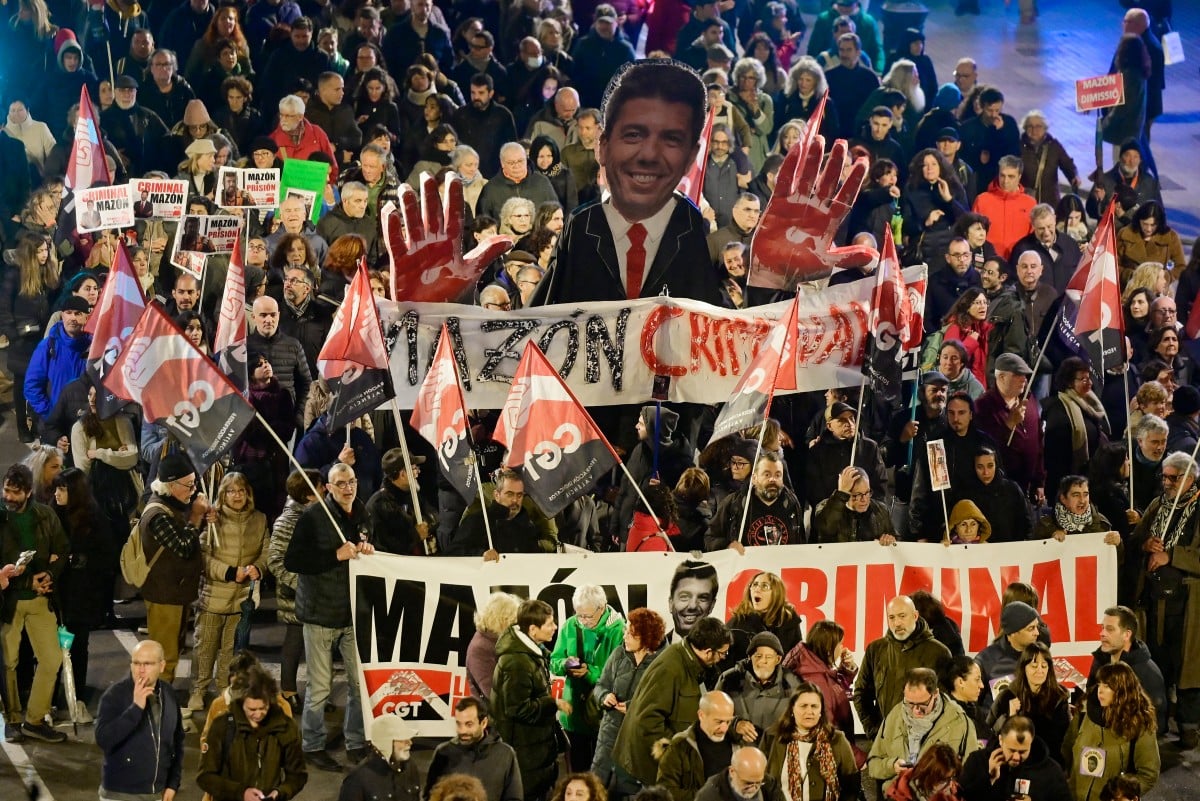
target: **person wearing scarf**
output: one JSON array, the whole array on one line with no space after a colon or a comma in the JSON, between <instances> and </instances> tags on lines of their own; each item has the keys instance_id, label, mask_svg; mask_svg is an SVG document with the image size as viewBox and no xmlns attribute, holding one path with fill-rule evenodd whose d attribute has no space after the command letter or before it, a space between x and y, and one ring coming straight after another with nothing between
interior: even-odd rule
<instances>
[{"instance_id":1,"label":"person wearing scarf","mask_svg":"<svg viewBox=\"0 0 1200 801\"><path fill-rule=\"evenodd\" d=\"M811 682L802 682L791 696L788 707L780 719L767 733L763 746L768 761L767 776L779 780L781 794L786 801L838 801L858 798L861 777L851 746L844 733L832 726L825 712L825 700L819 688Z\"/></svg>"},{"instance_id":2,"label":"person wearing scarf","mask_svg":"<svg viewBox=\"0 0 1200 801\"><path fill-rule=\"evenodd\" d=\"M560 149L554 139L546 135L541 135L534 139L530 147L530 159L536 170L549 180L560 202L568 212L579 205L577 188L573 174L562 162Z\"/></svg>"},{"instance_id":3,"label":"person wearing scarf","mask_svg":"<svg viewBox=\"0 0 1200 801\"><path fill-rule=\"evenodd\" d=\"M1068 475L1060 481L1057 500L1051 513L1042 517L1035 527L1034 534L1035 539L1047 539L1052 537L1061 542L1069 535L1084 533L1105 532L1105 544L1121 546L1120 534L1113 530L1109 521L1091 504L1088 479L1078 475Z\"/></svg>"},{"instance_id":4,"label":"person wearing scarf","mask_svg":"<svg viewBox=\"0 0 1200 801\"><path fill-rule=\"evenodd\" d=\"M1056 487L1065 475L1086 475L1091 456L1110 436L1111 430L1105 409L1100 399L1093 390L1092 376L1088 365L1079 357L1070 357L1064 360L1055 374L1053 389L1057 394L1047 399L1044 408L1045 431L1044 452L1046 475L1046 488Z\"/></svg>"}]
</instances>

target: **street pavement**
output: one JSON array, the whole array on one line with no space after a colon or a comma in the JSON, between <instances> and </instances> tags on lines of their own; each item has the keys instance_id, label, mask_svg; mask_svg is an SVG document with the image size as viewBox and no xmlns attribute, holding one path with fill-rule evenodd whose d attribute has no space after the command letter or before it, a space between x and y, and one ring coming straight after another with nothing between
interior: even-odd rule
<instances>
[{"instance_id":1,"label":"street pavement","mask_svg":"<svg viewBox=\"0 0 1200 801\"><path fill-rule=\"evenodd\" d=\"M1020 26L1015 5L1006 8L996 0L984 0L981 17L954 17L952 2L938 0L927 23L928 49L943 82L951 79L956 59L969 55L978 61L981 81L998 85L1007 95L1006 111L1019 119L1030 108L1041 108L1048 117L1052 134L1063 141L1085 175L1093 168L1094 117L1074 111L1074 80L1105 73L1120 32L1122 10L1116 0L1097 0L1088 3L1045 0L1036 26ZM1200 56L1200 3L1176 2L1176 28L1183 32L1185 51L1195 60L1168 68L1164 116L1153 127L1153 147L1160 171L1169 221L1189 243L1200 231L1200 206L1192 189L1200 185L1200 159L1196 158L1200 129L1200 84L1195 75ZM94 744L92 726L82 726L74 733L68 725L69 741L62 744L26 743L0 745L0 801L23 799L23 786L36 784L44 801L94 801L99 783L101 754ZM122 628L94 633L91 641L90 706L94 715L101 690L128 673L129 651L138 640L137 627L144 624L144 608L137 602L117 607ZM1179 753L1173 732L1162 740L1163 772L1159 785L1146 799L1195 799L1200 751ZM255 619L252 646L271 669L277 671L282 632L274 621L273 600L268 599ZM198 736L192 733L187 740L181 801L200 798L194 779L199 759ZM342 777L314 770L302 797L326 799L335 798ZM0 429L0 464L6 465L24 455L10 417ZM185 658L176 686L185 702L190 664ZM426 765L431 743L419 743L413 758ZM343 683L333 698L336 704L346 703Z\"/></svg>"}]
</instances>

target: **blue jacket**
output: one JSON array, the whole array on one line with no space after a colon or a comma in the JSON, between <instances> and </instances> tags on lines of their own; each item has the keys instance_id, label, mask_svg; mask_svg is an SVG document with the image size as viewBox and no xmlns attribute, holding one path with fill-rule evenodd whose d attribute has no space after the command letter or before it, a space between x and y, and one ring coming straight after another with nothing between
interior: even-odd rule
<instances>
[{"instance_id":1,"label":"blue jacket","mask_svg":"<svg viewBox=\"0 0 1200 801\"><path fill-rule=\"evenodd\" d=\"M65 333L62 321L54 324L49 333L36 347L25 376L24 393L29 404L39 417L44 418L50 414L60 393L65 386L83 374L87 355L93 337L89 333L73 338Z\"/></svg>"},{"instance_id":2,"label":"blue jacket","mask_svg":"<svg viewBox=\"0 0 1200 801\"><path fill-rule=\"evenodd\" d=\"M159 679L156 690L162 708L161 726L155 726L148 712L150 705L143 709L133 703L133 678L127 677L109 688L101 698L95 726L95 741L104 753L101 787L109 792L132 794L161 794L165 788L180 789L184 755L184 736L180 711L170 684Z\"/></svg>"},{"instance_id":3,"label":"blue jacket","mask_svg":"<svg viewBox=\"0 0 1200 801\"><path fill-rule=\"evenodd\" d=\"M345 426L332 432L328 429L328 415L321 415L310 427L297 444L295 450L296 460L305 468L318 469L323 477L327 478L329 470L338 460L338 456L346 443ZM358 482L358 498L368 499L382 484L381 455L377 446L362 429L353 428L350 443L355 452L354 472Z\"/></svg>"}]
</instances>

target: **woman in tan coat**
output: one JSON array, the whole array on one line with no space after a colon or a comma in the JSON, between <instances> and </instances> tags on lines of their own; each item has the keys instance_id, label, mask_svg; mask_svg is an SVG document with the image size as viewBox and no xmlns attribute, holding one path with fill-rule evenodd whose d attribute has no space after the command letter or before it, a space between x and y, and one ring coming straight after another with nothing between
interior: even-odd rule
<instances>
[{"instance_id":1,"label":"woman in tan coat","mask_svg":"<svg viewBox=\"0 0 1200 801\"><path fill-rule=\"evenodd\" d=\"M1122 280L1127 280L1138 266L1145 262L1156 262L1167 267L1169 282L1176 280L1186 263L1179 234L1168 226L1162 204L1152 200L1140 205L1133 215L1130 224L1119 231L1117 237L1117 246Z\"/></svg>"}]
</instances>

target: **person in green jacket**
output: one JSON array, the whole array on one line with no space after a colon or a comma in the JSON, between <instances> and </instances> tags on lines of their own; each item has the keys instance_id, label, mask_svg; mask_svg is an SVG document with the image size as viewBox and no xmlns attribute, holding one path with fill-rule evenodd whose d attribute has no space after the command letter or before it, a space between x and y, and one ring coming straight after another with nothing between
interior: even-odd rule
<instances>
[{"instance_id":1,"label":"person in green jacket","mask_svg":"<svg viewBox=\"0 0 1200 801\"><path fill-rule=\"evenodd\" d=\"M575 614L564 622L550 660L550 674L566 678L562 697L572 706L572 713L560 715L560 721L570 736L569 762L572 772L587 772L593 760L602 712L592 693L610 654L622 645L625 622L623 616L609 605L603 588L598 585L582 585L575 590L572 599Z\"/></svg>"}]
</instances>

